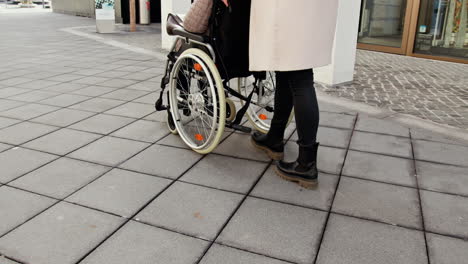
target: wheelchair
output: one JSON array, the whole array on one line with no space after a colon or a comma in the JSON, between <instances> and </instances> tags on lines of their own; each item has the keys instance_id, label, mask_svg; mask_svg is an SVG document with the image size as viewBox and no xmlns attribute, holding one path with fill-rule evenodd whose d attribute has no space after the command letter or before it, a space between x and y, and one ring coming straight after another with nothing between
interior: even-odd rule
<instances>
[{"instance_id":1,"label":"wheelchair","mask_svg":"<svg viewBox=\"0 0 468 264\"><path fill-rule=\"evenodd\" d=\"M196 152L203 154L211 153L218 145L222 138L226 127L235 130L247 133L251 132L252 128L244 125L245 115L253 128L263 133L268 132L274 111L274 100L276 85L275 72L248 72L248 68L241 73L230 73L223 61L223 54L218 49L217 36L213 33L215 25L210 25L209 34L196 34L186 31L183 26L183 19L176 15L169 13L166 29L169 35L174 36L176 39L168 55L165 73L162 78L160 96L155 105L156 111L167 111L167 122L170 133L179 135L186 145ZM219 15L219 5L214 4L212 16L209 23L214 23L214 16Z\"/></svg>"}]
</instances>

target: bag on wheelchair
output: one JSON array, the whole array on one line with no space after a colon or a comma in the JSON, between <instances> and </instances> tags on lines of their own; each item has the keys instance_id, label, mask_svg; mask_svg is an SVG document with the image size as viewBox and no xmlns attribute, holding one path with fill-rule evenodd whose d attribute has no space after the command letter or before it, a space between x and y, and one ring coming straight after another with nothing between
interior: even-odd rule
<instances>
[{"instance_id":1,"label":"bag on wheelchair","mask_svg":"<svg viewBox=\"0 0 468 264\"><path fill-rule=\"evenodd\" d=\"M249 70L249 36L251 0L229 0L229 7L222 3L222 1L216 0L217 2L215 9L216 13L212 15L211 28L212 40L219 59L217 65L223 79L227 80L240 77L246 77L252 74Z\"/></svg>"}]
</instances>

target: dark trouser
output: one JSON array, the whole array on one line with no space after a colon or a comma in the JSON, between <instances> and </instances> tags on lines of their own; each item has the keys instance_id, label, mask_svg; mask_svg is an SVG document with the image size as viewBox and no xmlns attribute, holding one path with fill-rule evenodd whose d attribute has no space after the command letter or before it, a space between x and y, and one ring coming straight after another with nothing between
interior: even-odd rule
<instances>
[{"instance_id":1,"label":"dark trouser","mask_svg":"<svg viewBox=\"0 0 468 264\"><path fill-rule=\"evenodd\" d=\"M293 107L294 107L299 146L306 148L312 147L316 142L317 131L319 124L319 109L314 86L314 77L312 69L305 70L284 72L276 72L276 80L275 109L270 132L271 132L273 137L278 137L283 138L285 129Z\"/></svg>"}]
</instances>

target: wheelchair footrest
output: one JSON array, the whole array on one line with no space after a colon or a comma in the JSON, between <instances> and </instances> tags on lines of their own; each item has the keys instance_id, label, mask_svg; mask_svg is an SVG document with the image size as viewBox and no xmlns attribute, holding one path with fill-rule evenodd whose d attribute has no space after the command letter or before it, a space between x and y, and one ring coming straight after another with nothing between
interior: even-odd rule
<instances>
[{"instance_id":1,"label":"wheelchair footrest","mask_svg":"<svg viewBox=\"0 0 468 264\"><path fill-rule=\"evenodd\" d=\"M240 131L246 133L251 133L252 131L253 130L249 127L244 126L236 124L230 123L231 124L227 124L226 126L235 130Z\"/></svg>"},{"instance_id":2,"label":"wheelchair footrest","mask_svg":"<svg viewBox=\"0 0 468 264\"><path fill-rule=\"evenodd\" d=\"M167 106L164 106L163 103L162 98L159 98L155 103L155 107L156 111L162 111L167 110Z\"/></svg>"}]
</instances>

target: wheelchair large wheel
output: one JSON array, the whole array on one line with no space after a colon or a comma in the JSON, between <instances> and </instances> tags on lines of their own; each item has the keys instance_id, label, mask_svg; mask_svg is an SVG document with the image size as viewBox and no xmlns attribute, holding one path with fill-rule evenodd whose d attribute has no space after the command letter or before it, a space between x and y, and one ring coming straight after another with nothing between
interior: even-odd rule
<instances>
[{"instance_id":1,"label":"wheelchair large wheel","mask_svg":"<svg viewBox=\"0 0 468 264\"><path fill-rule=\"evenodd\" d=\"M182 53L175 63L171 75L171 83L169 92L170 108L174 123L180 136L185 143L196 152L203 154L209 153L216 148L220 141L224 130L226 118L226 105L224 89L220 75L215 65L210 57L204 51L197 49L188 49Z\"/></svg>"},{"instance_id":2,"label":"wheelchair large wheel","mask_svg":"<svg viewBox=\"0 0 468 264\"><path fill-rule=\"evenodd\" d=\"M274 101L276 86L276 76L274 72L266 72L266 76L265 80L261 80L256 84L258 89L254 92L251 103L247 111L247 115L249 120L255 129L263 133L267 133L269 131L274 112ZM255 89L255 78L251 75L250 77L238 79L238 89L240 93L246 97ZM287 124L291 121L294 114L292 112ZM240 104L244 105L245 103L242 99Z\"/></svg>"}]
</instances>

